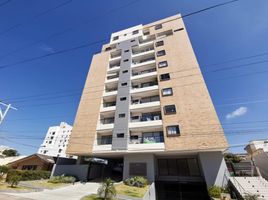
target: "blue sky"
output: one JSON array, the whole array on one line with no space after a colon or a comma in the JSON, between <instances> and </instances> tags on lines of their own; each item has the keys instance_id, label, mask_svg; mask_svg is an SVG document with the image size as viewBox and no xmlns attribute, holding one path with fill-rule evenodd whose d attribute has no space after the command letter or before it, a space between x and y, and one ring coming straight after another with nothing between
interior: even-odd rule
<instances>
[{"instance_id":1,"label":"blue sky","mask_svg":"<svg viewBox=\"0 0 268 200\"><path fill-rule=\"evenodd\" d=\"M268 1L262 0L255 1L247 0L239 0L241 1L185 18L186 27L213 101L230 145L242 144L254 139L268 138L268 75L267 71L268 59L268 22ZM13 0L0 8L0 66L13 63L19 61L106 38L112 33L139 24L144 24L179 13L186 14L222 2L218 0L202 0L196 1L178 0L139 0L128 6L131 1L121 0L91 0L70 1L66 0L33 0L23 1ZM0 126L0 136L5 136L5 139L0 137L0 145L6 145L16 148L22 154L34 153L44 137L49 126L58 125L62 120L72 124L75 116L81 93L93 54L100 51L101 43L90 47L18 65L0 70L0 99L11 103L20 109L16 111L10 111L5 120ZM231 62L225 62L238 58L257 55L258 53L263 55ZM21 98L26 96L53 93L45 96ZM243 147L230 149L235 152L243 152ZM231 69L213 72L213 70L227 67ZM55 10L49 10L65 3L67 4ZM50 37L50 35L64 31L61 35ZM28 136L34 139L19 139L23 136ZM16 27L9 31L4 32L12 27Z\"/></svg>"}]
</instances>

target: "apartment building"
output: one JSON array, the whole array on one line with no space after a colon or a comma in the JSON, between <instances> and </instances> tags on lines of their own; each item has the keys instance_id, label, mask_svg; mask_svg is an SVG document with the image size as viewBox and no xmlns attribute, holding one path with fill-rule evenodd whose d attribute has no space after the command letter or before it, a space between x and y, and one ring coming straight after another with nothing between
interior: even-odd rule
<instances>
[{"instance_id":1,"label":"apartment building","mask_svg":"<svg viewBox=\"0 0 268 200\"><path fill-rule=\"evenodd\" d=\"M112 34L109 44L103 45L101 52L94 55L92 61L78 109L67 152L69 154L79 156L76 171L82 172L88 170L83 166L93 157L108 160L104 170L98 173L102 176L110 176L114 179L116 174L123 179L136 175L145 176L151 181L178 182L202 182L208 185L222 185L224 173L226 168L222 153L228 145L193 50L183 21L178 14L146 25L138 25ZM90 176L91 172L85 172L83 176Z\"/></svg>"},{"instance_id":2,"label":"apartment building","mask_svg":"<svg viewBox=\"0 0 268 200\"><path fill-rule=\"evenodd\" d=\"M53 126L49 127L43 142L40 146L39 151L38 149L38 154L41 154L54 157L68 157L70 156L66 154L66 148L67 148L71 132L72 132L72 126L68 124L65 122L61 122L59 126Z\"/></svg>"}]
</instances>

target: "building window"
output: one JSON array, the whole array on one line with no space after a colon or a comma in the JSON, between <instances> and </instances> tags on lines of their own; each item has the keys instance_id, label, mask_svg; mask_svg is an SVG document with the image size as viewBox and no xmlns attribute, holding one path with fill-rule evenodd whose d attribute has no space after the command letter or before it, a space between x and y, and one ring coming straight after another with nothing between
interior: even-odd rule
<instances>
[{"instance_id":1,"label":"building window","mask_svg":"<svg viewBox=\"0 0 268 200\"><path fill-rule=\"evenodd\" d=\"M173 91L172 88L165 88L163 89L162 90L162 96L169 96L173 95Z\"/></svg>"},{"instance_id":2,"label":"building window","mask_svg":"<svg viewBox=\"0 0 268 200\"><path fill-rule=\"evenodd\" d=\"M102 145L108 144L112 144L112 135L107 135L105 136L101 136L99 143Z\"/></svg>"},{"instance_id":3,"label":"building window","mask_svg":"<svg viewBox=\"0 0 268 200\"><path fill-rule=\"evenodd\" d=\"M125 83L121 83L121 86L127 86L127 82L123 82Z\"/></svg>"},{"instance_id":4,"label":"building window","mask_svg":"<svg viewBox=\"0 0 268 200\"><path fill-rule=\"evenodd\" d=\"M178 28L180 29L175 29L174 32L180 31L185 29L183 28Z\"/></svg>"},{"instance_id":5,"label":"building window","mask_svg":"<svg viewBox=\"0 0 268 200\"><path fill-rule=\"evenodd\" d=\"M119 118L125 118L125 113L121 113L120 115L119 113Z\"/></svg>"},{"instance_id":6,"label":"building window","mask_svg":"<svg viewBox=\"0 0 268 200\"><path fill-rule=\"evenodd\" d=\"M175 114L176 113L176 109L175 105L166 105L168 106L164 106L164 112L166 115L169 114Z\"/></svg>"},{"instance_id":7,"label":"building window","mask_svg":"<svg viewBox=\"0 0 268 200\"><path fill-rule=\"evenodd\" d=\"M147 163L129 163L129 175L132 176L147 176Z\"/></svg>"},{"instance_id":8,"label":"building window","mask_svg":"<svg viewBox=\"0 0 268 200\"><path fill-rule=\"evenodd\" d=\"M125 74L123 73L128 73L128 70L123 70L122 73Z\"/></svg>"},{"instance_id":9,"label":"building window","mask_svg":"<svg viewBox=\"0 0 268 200\"><path fill-rule=\"evenodd\" d=\"M120 101L125 101L126 99L126 97L122 97L121 96Z\"/></svg>"},{"instance_id":10,"label":"building window","mask_svg":"<svg viewBox=\"0 0 268 200\"><path fill-rule=\"evenodd\" d=\"M123 51L126 53L130 51L128 50Z\"/></svg>"},{"instance_id":11,"label":"building window","mask_svg":"<svg viewBox=\"0 0 268 200\"><path fill-rule=\"evenodd\" d=\"M113 41L120 39L119 38L119 36L115 36L114 38L113 36Z\"/></svg>"},{"instance_id":12,"label":"building window","mask_svg":"<svg viewBox=\"0 0 268 200\"><path fill-rule=\"evenodd\" d=\"M139 33L139 30L136 30L131 33L134 35Z\"/></svg>"},{"instance_id":13,"label":"building window","mask_svg":"<svg viewBox=\"0 0 268 200\"><path fill-rule=\"evenodd\" d=\"M104 50L107 51L109 51L113 48L109 47L108 47Z\"/></svg>"},{"instance_id":14,"label":"building window","mask_svg":"<svg viewBox=\"0 0 268 200\"><path fill-rule=\"evenodd\" d=\"M162 24L159 24L155 26L155 30L157 30L162 28Z\"/></svg>"},{"instance_id":15,"label":"building window","mask_svg":"<svg viewBox=\"0 0 268 200\"><path fill-rule=\"evenodd\" d=\"M168 67L166 66L168 66L168 62L166 61L162 61L158 63L158 68Z\"/></svg>"},{"instance_id":16,"label":"building window","mask_svg":"<svg viewBox=\"0 0 268 200\"><path fill-rule=\"evenodd\" d=\"M128 62L129 60L130 59L127 59L123 60L123 62Z\"/></svg>"},{"instance_id":17,"label":"building window","mask_svg":"<svg viewBox=\"0 0 268 200\"><path fill-rule=\"evenodd\" d=\"M150 31L148 30L144 30L143 33L143 35L149 35L150 33Z\"/></svg>"},{"instance_id":18,"label":"building window","mask_svg":"<svg viewBox=\"0 0 268 200\"><path fill-rule=\"evenodd\" d=\"M167 54L166 53L165 50L162 50L157 52L157 57L163 56Z\"/></svg>"},{"instance_id":19,"label":"building window","mask_svg":"<svg viewBox=\"0 0 268 200\"><path fill-rule=\"evenodd\" d=\"M159 41L155 43L156 48L157 47L162 46L164 45L164 41L162 40L163 41Z\"/></svg>"},{"instance_id":20,"label":"building window","mask_svg":"<svg viewBox=\"0 0 268 200\"><path fill-rule=\"evenodd\" d=\"M37 169L37 165L23 165L22 168L22 170L36 170Z\"/></svg>"},{"instance_id":21,"label":"building window","mask_svg":"<svg viewBox=\"0 0 268 200\"><path fill-rule=\"evenodd\" d=\"M61 153L62 151L62 149L60 149L59 148L58 153Z\"/></svg>"},{"instance_id":22,"label":"building window","mask_svg":"<svg viewBox=\"0 0 268 200\"><path fill-rule=\"evenodd\" d=\"M164 74L161 74L160 77L160 81L163 81L170 80L170 74L168 73Z\"/></svg>"},{"instance_id":23,"label":"building window","mask_svg":"<svg viewBox=\"0 0 268 200\"><path fill-rule=\"evenodd\" d=\"M117 138L124 138L124 133L118 133L117 136Z\"/></svg>"},{"instance_id":24,"label":"building window","mask_svg":"<svg viewBox=\"0 0 268 200\"><path fill-rule=\"evenodd\" d=\"M53 141L49 141L49 144L53 143L51 142Z\"/></svg>"},{"instance_id":25,"label":"building window","mask_svg":"<svg viewBox=\"0 0 268 200\"><path fill-rule=\"evenodd\" d=\"M132 40L129 42L134 42L136 40Z\"/></svg>"},{"instance_id":26,"label":"building window","mask_svg":"<svg viewBox=\"0 0 268 200\"><path fill-rule=\"evenodd\" d=\"M167 136L179 136L180 134L179 126L177 125L173 125L171 126L167 126L166 128L167 132Z\"/></svg>"}]
</instances>

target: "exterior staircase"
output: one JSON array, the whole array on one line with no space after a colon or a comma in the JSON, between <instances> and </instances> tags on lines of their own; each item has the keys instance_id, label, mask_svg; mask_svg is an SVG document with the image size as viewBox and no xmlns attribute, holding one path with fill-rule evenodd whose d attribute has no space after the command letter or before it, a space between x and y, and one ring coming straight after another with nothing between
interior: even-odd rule
<instances>
[{"instance_id":1,"label":"exterior staircase","mask_svg":"<svg viewBox=\"0 0 268 200\"><path fill-rule=\"evenodd\" d=\"M264 200L268 200L268 181L267 181L263 178L259 176L260 177L230 177L230 181L231 183L236 189L242 197L247 194L255 194L259 195L259 199Z\"/></svg>"}]
</instances>

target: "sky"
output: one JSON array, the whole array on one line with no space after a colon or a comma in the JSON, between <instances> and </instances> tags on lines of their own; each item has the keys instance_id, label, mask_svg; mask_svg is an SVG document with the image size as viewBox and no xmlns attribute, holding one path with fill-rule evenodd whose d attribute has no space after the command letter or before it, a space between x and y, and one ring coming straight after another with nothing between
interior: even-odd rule
<instances>
[{"instance_id":1,"label":"sky","mask_svg":"<svg viewBox=\"0 0 268 200\"><path fill-rule=\"evenodd\" d=\"M30 0L26 1L12 0L3 5L4 0L0 0L0 100L9 103L18 108L18 111L10 110L0 127L0 145L6 145L17 149L20 154L27 155L36 152L46 134L48 127L58 125L63 121L72 124L74 119L91 60L93 55L100 52L102 44L107 43L107 41L83 48L28 62L21 63L19 62L25 60L81 45L109 38L111 33L141 24L145 24L180 13L184 15L225 1L223 0L135 0L82 0L78 1L64 0ZM184 18L184 22L201 69L219 118L222 124L232 152L243 152L243 145L252 140L268 138L268 68L268 22L268 0L241 0L233 3Z\"/></svg>"}]
</instances>

